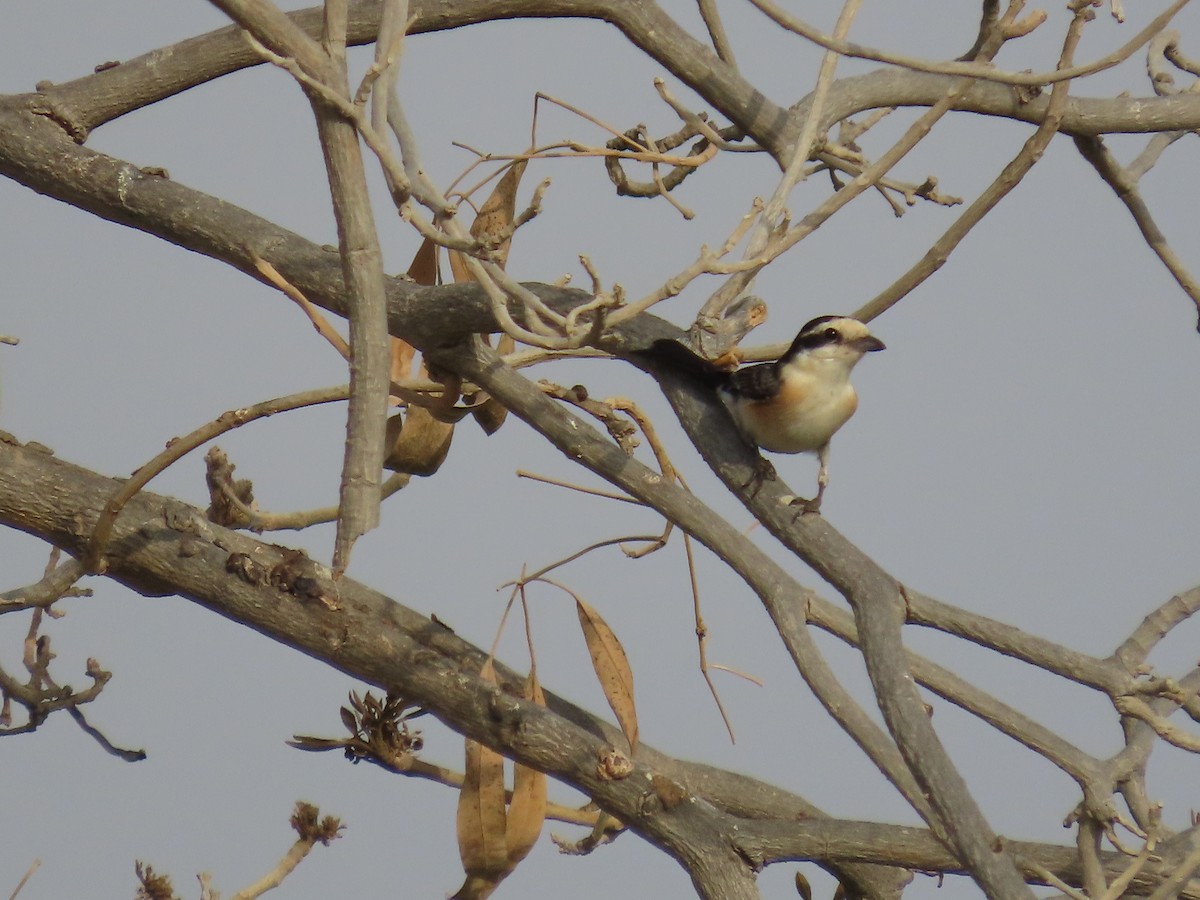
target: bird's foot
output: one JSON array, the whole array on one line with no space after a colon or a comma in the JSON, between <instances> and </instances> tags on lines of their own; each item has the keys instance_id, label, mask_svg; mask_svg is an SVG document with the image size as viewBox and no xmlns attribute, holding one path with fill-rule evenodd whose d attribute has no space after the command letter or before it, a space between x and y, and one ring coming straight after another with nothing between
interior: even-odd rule
<instances>
[{"instance_id":1,"label":"bird's foot","mask_svg":"<svg viewBox=\"0 0 1200 900\"><path fill-rule=\"evenodd\" d=\"M802 515L819 514L822 498L820 492L815 498L809 499L797 497L792 499L788 505L797 509L792 519L794 524Z\"/></svg>"},{"instance_id":2,"label":"bird's foot","mask_svg":"<svg viewBox=\"0 0 1200 900\"><path fill-rule=\"evenodd\" d=\"M743 490L749 490L751 498L755 497L765 481L770 480L776 480L778 476L772 463L763 457L759 456L753 475L743 486Z\"/></svg>"}]
</instances>

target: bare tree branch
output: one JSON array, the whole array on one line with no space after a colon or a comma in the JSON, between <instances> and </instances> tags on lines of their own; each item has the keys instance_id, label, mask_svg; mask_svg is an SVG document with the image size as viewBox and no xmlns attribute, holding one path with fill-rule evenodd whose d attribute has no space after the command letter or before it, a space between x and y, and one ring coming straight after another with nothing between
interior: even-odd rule
<instances>
[{"instance_id":1,"label":"bare tree branch","mask_svg":"<svg viewBox=\"0 0 1200 900\"><path fill-rule=\"evenodd\" d=\"M165 497L143 493L134 498L118 521L113 543L120 553L107 574L138 590L157 594L169 589L327 662L333 667L374 685L398 687L454 728L579 787L625 821L646 829L654 843L659 829L681 825L680 841L695 833L685 822L697 817L714 822L717 808L730 814L740 854L747 860L813 859L836 870L867 897L890 896L888 876L866 862L929 871L962 872L960 865L925 831L894 826L804 819L821 813L798 798L769 785L703 765L672 760L642 742L637 757L640 775L616 783L597 776L594 761L605 740L620 740L616 728L549 694L547 708L525 703L465 672L477 671L486 655L434 622L345 577L338 583L341 608L296 601L272 585L251 583L225 565L230 555L240 554L267 565L281 558L278 549L206 522L199 510ZM76 520L93 518L116 483L39 452L0 440L0 519L79 553L85 545ZM646 802L640 784L657 771L716 806L692 803L639 818ZM1079 885L1078 865L1072 848L1012 843L1019 858L1033 860L1070 884ZM1134 880L1134 889L1145 894L1161 881L1161 869L1150 866ZM1115 876L1125 864L1116 854L1106 854L1104 864ZM501 666L501 685L520 685L522 677ZM327 570L313 563L314 577L332 589ZM1200 885L1188 884L1181 897L1200 900ZM329 643L330 629L346 638L339 645Z\"/></svg>"},{"instance_id":2,"label":"bare tree branch","mask_svg":"<svg viewBox=\"0 0 1200 900\"><path fill-rule=\"evenodd\" d=\"M646 311L713 274L726 280L703 306L692 330L703 350L727 351L766 316L766 302L743 294L755 275L873 187L897 215L919 197L943 203L933 174L919 185L886 176L951 111L1028 123L1032 132L1009 164L909 270L859 312L877 316L924 281L1039 160L1055 134L1066 133L1132 213L1144 237L1200 311L1200 287L1165 240L1137 189L1137 181L1179 137L1200 130L1200 88L1175 84L1198 68L1167 23L1187 1L1173 0L1118 49L1080 66L1074 48L1097 2L1075 0L1055 71L1011 73L991 65L999 48L1049 21L1045 14L983 0L979 35L967 61L916 60L848 41L859 0L847 0L831 37L764 0L752 2L780 26L826 50L818 78L782 103L771 102L737 65L715 2L697 0L707 45L651 0L329 0L321 8L285 14L266 0L213 0L238 24L31 94L0 96L0 174L75 207L210 257L296 298L316 321L316 306L350 319L351 406L333 570L295 552L225 530L186 505L143 492L148 479L208 435L286 406L286 399L235 411L187 436L125 482L102 478L0 434L0 523L35 534L80 557L21 592L0 596L0 612L30 609L20 678L0 670L0 725L5 735L34 730L61 708L108 750L130 758L86 721L78 706L97 697L111 675L89 659L86 691L55 683L43 617L81 571L100 571L146 594L176 593L418 705L470 740L582 791L596 804L595 822L618 822L679 862L702 897L757 897L756 870L778 860L811 859L836 876L847 895L896 899L914 868L969 874L990 897L1026 897L1026 883L1047 883L1070 897L1179 893L1199 899L1195 828L1173 836L1146 784L1150 753L1166 744L1200 755L1200 665L1160 674L1150 660L1161 639L1200 610L1196 589L1163 603L1104 659L932 599L896 579L820 516L796 516L788 486L778 479L749 486L763 461L741 437L716 393L654 363L639 351L681 331ZM561 699L527 703L521 677L500 665L497 678L479 676L485 655L441 626L341 576L354 540L376 517L388 391L455 422L479 406L512 412L557 449L619 490L602 494L642 505L667 519L643 550L662 546L675 526L711 549L757 596L808 690L929 827L928 831L833 820L795 794L640 746L625 757L622 731ZM498 20L567 16L599 22L670 74L654 86L683 127L659 140L644 126L613 125L557 99L615 137L607 148L570 140L543 146L535 136L522 154L473 150L479 161L503 159L512 185L528 160L570 155L604 158L617 193L641 191L691 214L673 191L687 177L689 190L750 151L770 154L780 173L771 199L743 202L724 240L635 301L581 254L588 290L513 280L498 249L540 210L545 180L522 214L511 210L485 239L465 230L455 210L499 172L455 193L438 188L422 168L418 141L396 92L397 64L406 36ZM337 254L233 205L82 145L92 128L265 58L291 73L312 103L341 243ZM995 834L939 741L929 691L1047 760L1076 783L1073 847L1016 844ZM706 463L771 535L841 596L835 604L810 591L784 566L687 489L645 415L625 400L595 401L584 388L538 387L513 366L567 355L615 358L652 374ZM905 649L904 625L925 627L1105 695L1124 738L1116 752L1075 743L959 674ZM384 275L359 141L375 154L400 217L435 247L450 247L475 283L428 286ZM1146 41L1153 97L1070 98L1079 80L1125 59ZM841 684L812 628L829 632L861 654L885 727ZM228 466L210 476L212 495L235 525L262 524L251 494ZM391 339L404 343L396 365L409 373L421 352L435 400L387 378ZM898 140L866 152L857 143L883 139L872 127L901 106L919 110ZM1153 134L1129 168L1116 163L1100 136L1121 132ZM375 41L374 60L356 86L346 73L346 47ZM823 171L830 182L803 212L790 212L798 182ZM878 59L888 68L855 77L834 77L841 56ZM627 413L649 439L658 469L639 463ZM649 165L650 179L633 185L625 170ZM11 728L13 705L25 707L28 722ZM488 346L494 333L508 335L503 352Z\"/></svg>"},{"instance_id":3,"label":"bare tree branch","mask_svg":"<svg viewBox=\"0 0 1200 900\"><path fill-rule=\"evenodd\" d=\"M1117 161L1104 145L1099 137L1088 138L1077 136L1074 141L1081 155L1090 163L1128 209L1147 244L1160 260L1200 312L1200 283L1191 274L1167 241L1166 237L1155 222L1150 210L1137 188L1137 181Z\"/></svg>"},{"instance_id":4,"label":"bare tree branch","mask_svg":"<svg viewBox=\"0 0 1200 900\"><path fill-rule=\"evenodd\" d=\"M383 266L355 125L347 120L318 93L309 94L325 159L339 238L343 275L349 300L350 346L350 395L334 562L335 572L345 571L354 541L379 524L380 474L384 455L389 363ZM322 47L318 45L268 0L213 0L216 5L260 41L285 57L293 58L310 76L347 101L350 97L345 54L348 9L343 4L327 4Z\"/></svg>"},{"instance_id":5,"label":"bare tree branch","mask_svg":"<svg viewBox=\"0 0 1200 900\"><path fill-rule=\"evenodd\" d=\"M916 71L958 76L965 76L1012 85L1040 86L1083 77L1111 68L1131 56L1164 28L1190 0L1178 0L1118 49L1091 63L1077 66L1060 67L1054 72L1004 72L973 62L978 51L978 44L968 56L973 61L937 62L866 47L823 35L818 31L785 12L769 0L750 0L753 4L778 24L826 49L848 57L877 61ZM1025 33L1045 21L1043 12L1025 31L1017 31L1013 36ZM984 27L990 19L985 10Z\"/></svg>"},{"instance_id":6,"label":"bare tree branch","mask_svg":"<svg viewBox=\"0 0 1200 900\"><path fill-rule=\"evenodd\" d=\"M589 16L612 23L633 42L774 155L783 160L807 114L804 100L789 112L776 105L650 3L623 0L413 0L411 34L459 27L491 19L546 16ZM233 28L207 34L61 85L41 84L35 108L57 121L79 141L100 124L236 70L262 63ZM1200 129L1200 95L1181 94L1162 98L1074 99L1067 105L1060 130L1068 134L1092 135L1122 132L1146 133L1172 129ZM839 80L833 87L821 130L862 110L891 106L933 106L954 82L955 76L920 72L898 72L892 69ZM977 80L976 86L962 98L956 108L1038 124L1044 117L1044 101L1023 101L1006 85ZM358 45L373 40L378 30L378 5L367 0L351 3L347 42ZM294 20L312 37L320 32L321 9L292 13Z\"/></svg>"}]
</instances>

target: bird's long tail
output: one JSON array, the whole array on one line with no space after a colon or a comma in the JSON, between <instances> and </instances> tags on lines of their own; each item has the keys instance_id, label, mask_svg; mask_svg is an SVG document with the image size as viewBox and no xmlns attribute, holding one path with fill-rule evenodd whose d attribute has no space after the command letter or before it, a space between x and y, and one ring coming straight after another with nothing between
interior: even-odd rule
<instances>
[{"instance_id":1,"label":"bird's long tail","mask_svg":"<svg viewBox=\"0 0 1200 900\"><path fill-rule=\"evenodd\" d=\"M670 368L711 387L717 387L728 382L730 374L710 361L702 357L678 341L671 339L657 339L648 349L636 351L636 355L652 361L655 366Z\"/></svg>"}]
</instances>

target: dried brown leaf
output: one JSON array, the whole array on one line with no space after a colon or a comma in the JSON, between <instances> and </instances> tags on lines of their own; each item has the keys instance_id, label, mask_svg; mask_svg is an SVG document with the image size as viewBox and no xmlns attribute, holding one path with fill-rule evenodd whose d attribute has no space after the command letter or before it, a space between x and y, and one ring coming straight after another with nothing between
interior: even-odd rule
<instances>
[{"instance_id":1,"label":"dried brown leaf","mask_svg":"<svg viewBox=\"0 0 1200 900\"><path fill-rule=\"evenodd\" d=\"M465 261L460 251L450 250L447 253L452 276L454 283L466 283L474 280L468 269Z\"/></svg>"},{"instance_id":2,"label":"dried brown leaf","mask_svg":"<svg viewBox=\"0 0 1200 900\"><path fill-rule=\"evenodd\" d=\"M415 283L426 286L434 286L439 283L438 250L437 244L427 237L422 243L414 257L406 273Z\"/></svg>"},{"instance_id":3,"label":"dried brown leaf","mask_svg":"<svg viewBox=\"0 0 1200 900\"><path fill-rule=\"evenodd\" d=\"M506 824L503 756L471 739L466 739L464 779L458 803L456 827L460 856L467 878L457 897L486 897L509 870L505 834ZM494 670L489 660L480 676L495 682ZM475 892L491 884L486 893L463 894L469 887Z\"/></svg>"},{"instance_id":4,"label":"dried brown leaf","mask_svg":"<svg viewBox=\"0 0 1200 900\"><path fill-rule=\"evenodd\" d=\"M506 419L508 410L494 399L490 397L471 411L477 422L486 434L490 435L499 429Z\"/></svg>"},{"instance_id":5,"label":"dried brown leaf","mask_svg":"<svg viewBox=\"0 0 1200 900\"><path fill-rule=\"evenodd\" d=\"M638 735L638 727L634 696L633 674L623 647L611 629L595 609L576 595L577 612L594 668L606 698L618 721L630 745L630 754L636 750Z\"/></svg>"},{"instance_id":6,"label":"dried brown leaf","mask_svg":"<svg viewBox=\"0 0 1200 900\"><path fill-rule=\"evenodd\" d=\"M481 240L494 240L511 228L515 216L517 191L522 177L528 165L528 160L520 160L513 163L497 183L491 194L481 207L470 230L471 235ZM496 261L501 269L505 267L512 238L506 238L496 249Z\"/></svg>"},{"instance_id":7,"label":"dried brown leaf","mask_svg":"<svg viewBox=\"0 0 1200 900\"><path fill-rule=\"evenodd\" d=\"M484 900L492 894L499 885L500 879L496 878L468 875L459 890L448 899L451 900Z\"/></svg>"},{"instance_id":8,"label":"dried brown leaf","mask_svg":"<svg viewBox=\"0 0 1200 900\"><path fill-rule=\"evenodd\" d=\"M385 438L387 450L383 466L393 471L422 476L432 475L438 470L446 457L453 437L454 426L439 420L426 408L413 404L403 413L397 413L388 420Z\"/></svg>"},{"instance_id":9,"label":"dried brown leaf","mask_svg":"<svg viewBox=\"0 0 1200 900\"><path fill-rule=\"evenodd\" d=\"M491 435L501 427L507 416L508 410L493 398L489 397L473 410L473 415L486 434ZM509 334L501 334L496 345L497 353L502 356L513 352L515 345L514 339Z\"/></svg>"},{"instance_id":10,"label":"dried brown leaf","mask_svg":"<svg viewBox=\"0 0 1200 900\"><path fill-rule=\"evenodd\" d=\"M438 264L438 245L426 237L420 246L407 271L407 275L418 285L433 286L441 282ZM412 345L401 339L392 337L390 341L391 355L390 377L398 382L411 377L416 350Z\"/></svg>"},{"instance_id":11,"label":"dried brown leaf","mask_svg":"<svg viewBox=\"0 0 1200 900\"><path fill-rule=\"evenodd\" d=\"M257 269L281 291L301 307L318 333L328 341L344 358L349 359L349 347L345 339L333 327L323 315L306 297L301 291L289 282L268 262L254 255L253 260Z\"/></svg>"},{"instance_id":12,"label":"dried brown leaf","mask_svg":"<svg viewBox=\"0 0 1200 900\"><path fill-rule=\"evenodd\" d=\"M411 377L416 350L411 344L399 338L391 337L390 342L390 362L389 377L394 381L403 381Z\"/></svg>"},{"instance_id":13,"label":"dried brown leaf","mask_svg":"<svg viewBox=\"0 0 1200 900\"><path fill-rule=\"evenodd\" d=\"M292 739L284 742L290 747L308 752L321 752L333 750L344 750L354 743L349 739L336 739L305 735L293 735Z\"/></svg>"},{"instance_id":14,"label":"dried brown leaf","mask_svg":"<svg viewBox=\"0 0 1200 900\"><path fill-rule=\"evenodd\" d=\"M513 789L507 824L507 843L510 871L530 852L540 835L545 820L547 800L547 781L546 774L517 763L514 767ZM525 697L540 706L545 706L545 698L534 669L530 672L525 689Z\"/></svg>"},{"instance_id":15,"label":"dried brown leaf","mask_svg":"<svg viewBox=\"0 0 1200 900\"><path fill-rule=\"evenodd\" d=\"M495 241L511 227L515 214L517 189L528 163L526 159L513 164L499 181L480 209L470 229L470 235L483 242ZM447 251L452 275L456 283L473 281L460 251ZM494 260L501 269L505 268L511 244L511 235L496 246Z\"/></svg>"}]
</instances>

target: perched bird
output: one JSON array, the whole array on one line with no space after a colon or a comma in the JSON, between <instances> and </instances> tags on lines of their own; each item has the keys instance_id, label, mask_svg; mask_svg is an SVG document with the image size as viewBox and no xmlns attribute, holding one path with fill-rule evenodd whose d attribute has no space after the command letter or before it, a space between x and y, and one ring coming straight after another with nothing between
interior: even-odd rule
<instances>
[{"instance_id":1,"label":"perched bird","mask_svg":"<svg viewBox=\"0 0 1200 900\"><path fill-rule=\"evenodd\" d=\"M857 409L857 395L849 380L852 369L866 353L885 349L884 343L870 333L866 325L853 318L829 315L812 319L800 331L789 348L777 361L747 366L731 372L721 368L674 340L658 340L643 354L671 366L715 389L746 439L759 448L778 453L816 452L819 460L818 491L814 499L792 501L804 507L802 512L818 511L828 482L828 453L831 438ZM750 484L760 485L764 477L774 477L773 467L765 459Z\"/></svg>"}]
</instances>

